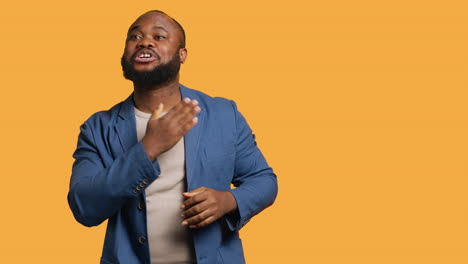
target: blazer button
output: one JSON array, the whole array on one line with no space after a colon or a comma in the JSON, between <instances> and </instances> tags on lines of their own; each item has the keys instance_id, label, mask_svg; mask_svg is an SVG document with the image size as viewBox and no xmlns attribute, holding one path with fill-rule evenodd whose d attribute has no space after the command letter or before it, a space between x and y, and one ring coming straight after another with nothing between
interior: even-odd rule
<instances>
[{"instance_id":1,"label":"blazer button","mask_svg":"<svg viewBox=\"0 0 468 264\"><path fill-rule=\"evenodd\" d=\"M139 191L141 190L141 187L140 186L136 186L136 190Z\"/></svg>"},{"instance_id":2,"label":"blazer button","mask_svg":"<svg viewBox=\"0 0 468 264\"><path fill-rule=\"evenodd\" d=\"M144 202L139 202L137 207L139 210L143 210L144 208Z\"/></svg>"},{"instance_id":3,"label":"blazer button","mask_svg":"<svg viewBox=\"0 0 468 264\"><path fill-rule=\"evenodd\" d=\"M140 236L138 240L140 244L144 244L146 241L146 237L144 236Z\"/></svg>"},{"instance_id":4,"label":"blazer button","mask_svg":"<svg viewBox=\"0 0 468 264\"><path fill-rule=\"evenodd\" d=\"M142 183L141 184L140 182L139 187L143 188L146 184Z\"/></svg>"},{"instance_id":5,"label":"blazer button","mask_svg":"<svg viewBox=\"0 0 468 264\"><path fill-rule=\"evenodd\" d=\"M132 192L136 194L137 193L139 192L135 189L133 189Z\"/></svg>"},{"instance_id":6,"label":"blazer button","mask_svg":"<svg viewBox=\"0 0 468 264\"><path fill-rule=\"evenodd\" d=\"M147 180L146 178L141 181L146 185L148 182L148 178Z\"/></svg>"}]
</instances>

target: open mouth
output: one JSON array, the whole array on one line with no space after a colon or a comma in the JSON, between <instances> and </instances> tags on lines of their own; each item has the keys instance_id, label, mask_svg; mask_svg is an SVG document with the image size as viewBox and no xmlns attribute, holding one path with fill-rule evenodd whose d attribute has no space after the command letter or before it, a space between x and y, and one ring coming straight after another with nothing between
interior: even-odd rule
<instances>
[{"instance_id":1,"label":"open mouth","mask_svg":"<svg viewBox=\"0 0 468 264\"><path fill-rule=\"evenodd\" d=\"M141 50L136 53L133 58L133 61L137 63L148 63L156 60L157 58L157 56L153 51L146 49L142 50Z\"/></svg>"}]
</instances>

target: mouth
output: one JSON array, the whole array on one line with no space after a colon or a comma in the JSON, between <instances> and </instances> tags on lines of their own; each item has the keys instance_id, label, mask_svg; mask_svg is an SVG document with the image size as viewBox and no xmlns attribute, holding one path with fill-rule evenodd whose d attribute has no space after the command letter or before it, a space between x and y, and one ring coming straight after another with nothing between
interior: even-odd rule
<instances>
[{"instance_id":1,"label":"mouth","mask_svg":"<svg viewBox=\"0 0 468 264\"><path fill-rule=\"evenodd\" d=\"M135 63L149 63L159 59L158 55L156 53L149 49L143 49L136 52L132 59Z\"/></svg>"}]
</instances>

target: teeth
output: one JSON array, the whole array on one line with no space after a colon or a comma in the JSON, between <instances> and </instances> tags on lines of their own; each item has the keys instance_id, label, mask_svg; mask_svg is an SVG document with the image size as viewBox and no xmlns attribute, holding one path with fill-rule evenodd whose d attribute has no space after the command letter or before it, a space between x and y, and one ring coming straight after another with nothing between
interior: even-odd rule
<instances>
[{"instance_id":1,"label":"teeth","mask_svg":"<svg viewBox=\"0 0 468 264\"><path fill-rule=\"evenodd\" d=\"M140 54L139 58L149 58L152 56L149 54Z\"/></svg>"}]
</instances>

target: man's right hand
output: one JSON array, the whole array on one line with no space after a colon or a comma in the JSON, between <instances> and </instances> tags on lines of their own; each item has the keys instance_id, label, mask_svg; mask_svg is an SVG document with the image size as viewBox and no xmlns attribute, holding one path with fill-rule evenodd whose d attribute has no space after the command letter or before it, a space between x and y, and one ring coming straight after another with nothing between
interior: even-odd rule
<instances>
[{"instance_id":1,"label":"man's right hand","mask_svg":"<svg viewBox=\"0 0 468 264\"><path fill-rule=\"evenodd\" d=\"M167 114L159 118L159 115L162 111L162 105L154 111L148 122L146 133L142 140L143 146L150 160L153 161L162 153L170 149L189 131L195 126L198 121L197 115L201 110L198 105L198 101L187 98L184 98L180 103L170 109Z\"/></svg>"}]
</instances>

